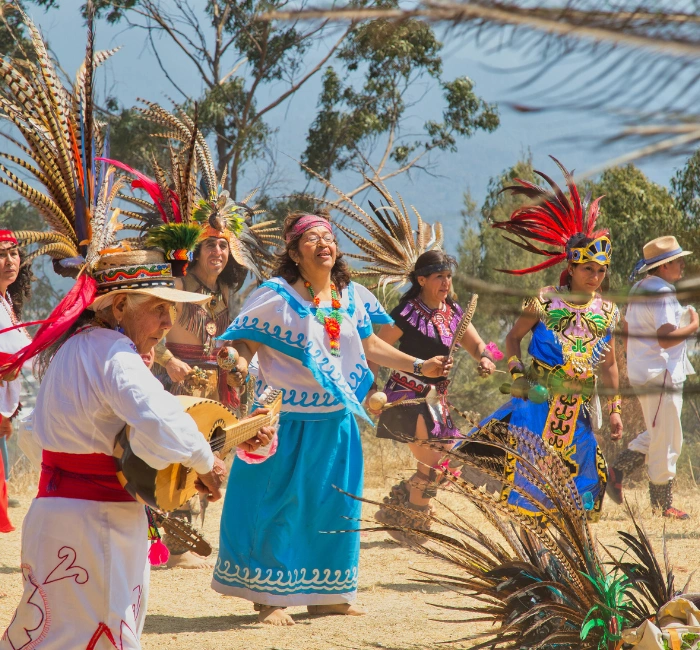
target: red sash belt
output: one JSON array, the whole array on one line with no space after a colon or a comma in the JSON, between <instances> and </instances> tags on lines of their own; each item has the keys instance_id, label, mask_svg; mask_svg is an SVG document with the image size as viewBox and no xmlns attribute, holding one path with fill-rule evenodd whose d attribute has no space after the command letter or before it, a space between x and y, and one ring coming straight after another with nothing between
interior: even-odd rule
<instances>
[{"instance_id":1,"label":"red sash belt","mask_svg":"<svg viewBox=\"0 0 700 650\"><path fill-rule=\"evenodd\" d=\"M43 450L42 461L42 470L39 483L37 498L57 497L106 502L134 502L134 498L121 486L116 475L115 460L110 455L96 453L90 454L72 454Z\"/></svg>"}]
</instances>

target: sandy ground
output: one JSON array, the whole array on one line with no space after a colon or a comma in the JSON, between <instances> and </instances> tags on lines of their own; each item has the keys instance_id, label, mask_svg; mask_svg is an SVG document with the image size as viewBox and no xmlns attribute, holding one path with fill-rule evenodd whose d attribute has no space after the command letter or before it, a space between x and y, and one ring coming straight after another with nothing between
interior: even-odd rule
<instances>
[{"instance_id":1,"label":"sandy ground","mask_svg":"<svg viewBox=\"0 0 700 650\"><path fill-rule=\"evenodd\" d=\"M435 606L441 604L458 605L465 599L437 586L418 583L416 569L445 571L445 566L397 545L382 533L362 533L359 596L359 604L368 611L362 618L331 617L311 618L302 607L289 609L298 624L292 628L272 628L258 623L249 603L218 595L210 589L211 572L206 570L153 570L148 615L142 640L144 650L159 648L211 650L265 649L270 650L314 650L383 648L389 650L411 650L435 647L453 639L449 647L469 647L468 643L455 642L476 629L473 624L448 622L459 616ZM700 509L697 489L680 493L675 501L694 516L689 522L672 522L652 517L648 509L645 490L627 492L661 557L661 541L665 522L670 556L676 571L678 588L682 587L689 574L700 565ZM0 591L8 594L0 599L0 630L8 623L21 594L20 561L20 530L7 535L0 535ZM608 503L602 521L593 528L594 534L605 544L614 543L616 530L629 530L632 524L623 509ZM205 533L210 541L217 543L220 505L213 503L207 514ZM29 495L20 497L22 507L10 510L14 523L19 528L31 500ZM484 528L480 516L447 494L447 501ZM375 488L367 490L367 496L377 498L385 491ZM700 591L700 577L690 589ZM374 509L370 505L365 512L370 515Z\"/></svg>"}]
</instances>

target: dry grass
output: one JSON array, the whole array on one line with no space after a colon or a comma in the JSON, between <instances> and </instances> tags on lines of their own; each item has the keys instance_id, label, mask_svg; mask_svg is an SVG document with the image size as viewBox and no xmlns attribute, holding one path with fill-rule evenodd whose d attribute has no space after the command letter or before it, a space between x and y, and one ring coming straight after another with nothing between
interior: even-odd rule
<instances>
[{"instance_id":1,"label":"dry grass","mask_svg":"<svg viewBox=\"0 0 700 650\"><path fill-rule=\"evenodd\" d=\"M258 624L250 604L244 601L220 596L210 589L211 572L153 569L148 617L142 642L144 649L248 650L254 648L273 650L303 650L360 649L413 650L442 647L443 642L462 638L476 629L472 624L447 622L459 617L432 604L459 604L464 598L439 587L418 583L416 569L440 572L445 567L393 543L384 533L362 533L359 602L369 613L365 617L348 619L341 617L309 618L302 607L290 609L298 624L292 628L272 628ZM668 521L651 515L645 487L627 491L629 499L660 554L664 523L670 556L675 566L679 587L699 564L700 534L697 523L700 519L697 490L679 492L676 503L690 512L693 518L687 522ZM404 447L366 439L368 497L379 499L397 476L412 473L412 465ZM20 559L20 531L0 536L0 592L7 591L7 597L0 599L0 630L9 620L21 594ZM613 544L617 530L630 530L632 524L621 507L608 503L601 521L592 530L605 545ZM220 504L212 504L207 516L204 532L213 543L218 541ZM446 502L483 528L485 524L476 512L450 494L445 494ZM21 507L10 511L15 524L19 527L32 495L26 490L20 497ZM453 642L449 647L469 647L469 643ZM366 505L365 515L370 516L375 508Z\"/></svg>"}]
</instances>

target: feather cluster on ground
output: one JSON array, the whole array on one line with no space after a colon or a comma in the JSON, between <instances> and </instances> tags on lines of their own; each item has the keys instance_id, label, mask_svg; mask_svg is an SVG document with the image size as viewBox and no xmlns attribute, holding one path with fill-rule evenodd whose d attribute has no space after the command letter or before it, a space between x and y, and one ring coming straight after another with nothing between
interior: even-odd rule
<instances>
[{"instance_id":1,"label":"feather cluster on ground","mask_svg":"<svg viewBox=\"0 0 700 650\"><path fill-rule=\"evenodd\" d=\"M446 471L449 489L471 503L500 534L501 539L469 523L451 508L449 517L425 515L439 530L429 530L384 526L372 530L399 530L413 540L415 551L445 561L446 571L423 575L423 581L447 587L469 598L449 609L471 615L464 621L492 623L486 630L462 640L474 643L469 648L538 649L572 648L613 650L620 645L622 629L636 627L655 614L661 606L687 590L674 591L674 577L664 548L663 570L648 537L631 515L635 533L619 532L619 545L608 549L595 542L588 525L584 506L562 458L538 437L526 431L515 431L516 447L512 445L514 433L504 424L480 432L478 452L468 444L446 453L451 466L469 466L487 478L502 479L504 461L515 459L523 475L541 493L541 499L520 491L542 513L535 517L503 502L499 495L460 478L458 471ZM402 507L382 505L403 512Z\"/></svg>"}]
</instances>

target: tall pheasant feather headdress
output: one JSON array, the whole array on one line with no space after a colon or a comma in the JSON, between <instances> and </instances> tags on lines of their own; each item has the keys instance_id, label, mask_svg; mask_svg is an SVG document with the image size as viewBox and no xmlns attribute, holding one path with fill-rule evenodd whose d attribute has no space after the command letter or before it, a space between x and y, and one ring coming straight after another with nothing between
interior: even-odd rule
<instances>
[{"instance_id":1,"label":"tall pheasant feather headdress","mask_svg":"<svg viewBox=\"0 0 700 650\"><path fill-rule=\"evenodd\" d=\"M303 165L306 170L337 195L338 199L333 202L319 197L314 200L338 211L363 227L370 236L366 238L340 221L333 224L340 230L361 250L362 254L344 253L349 257L355 258L368 264L360 271L354 272L355 277L367 277L376 282L370 289L380 286L384 289L390 284L401 286L409 282L418 258L427 251L441 248L443 243L442 225L438 221L431 225L424 221L415 207L410 206L417 220L415 231L411 222L411 216L401 197L394 199L383 182L365 177L365 181L379 193L382 203L378 206L368 200L372 214L368 213L349 197L325 178Z\"/></svg>"},{"instance_id":2,"label":"tall pheasant feather headdress","mask_svg":"<svg viewBox=\"0 0 700 650\"><path fill-rule=\"evenodd\" d=\"M580 196L572 175L556 158L550 156L561 170L564 175L569 192L568 198L557 184L541 171L534 171L550 185L550 190L521 179L515 179L519 185L506 187L503 191L510 191L513 195L524 196L537 202L515 210L508 221L492 223L492 227L504 230L519 239L504 238L528 252L547 257L545 261L528 268L515 270L498 269L503 272L518 275L522 275L543 270L566 260L575 263L595 262L608 266L612 248L607 229L595 230L601 196L590 203L590 196L582 203ZM583 247L571 247L571 241L578 234L594 241ZM552 245L556 250L543 249L540 244Z\"/></svg>"},{"instance_id":3,"label":"tall pheasant feather headdress","mask_svg":"<svg viewBox=\"0 0 700 650\"><path fill-rule=\"evenodd\" d=\"M20 244L39 244L31 257L47 253L61 266L73 270L78 277L76 283L43 324L29 345L13 355L0 354L0 377L12 372L65 334L85 309L92 304L97 294L128 288L142 291L171 290L173 282L169 265L154 263L154 253L140 255L138 264L130 265L122 255L130 246L117 243L116 233L121 227L118 210L112 210L112 203L124 181L115 177L115 168L96 158L108 153L108 144L101 125L94 118L94 73L96 66L103 62L115 51L95 52L91 3L88 3L88 36L85 60L79 71L73 89L66 88L61 82L46 45L34 23L22 12L30 37L31 51L22 59L0 59L0 115L14 124L23 141L3 134L23 156L0 152L0 157L21 168L32 177L36 185L31 185L0 162L0 181L16 191L39 211L50 230L43 232L18 231L14 234ZM128 281L113 268L129 266Z\"/></svg>"},{"instance_id":4,"label":"tall pheasant feather headdress","mask_svg":"<svg viewBox=\"0 0 700 650\"><path fill-rule=\"evenodd\" d=\"M153 137L159 137L178 142L188 154L183 158L171 149L171 179L179 178L179 190L172 191L166 187L166 174L155 165L155 182L125 165L111 161L138 177L132 186L146 190L156 206L164 225L156 231L151 231L151 242L157 237L159 246L165 246L174 230L170 224L185 223L190 228L199 228L199 241L212 237L225 238L229 243L232 256L239 265L250 270L259 280L268 277L274 260L268 248L276 246L280 242L279 231L273 220L253 223L253 218L264 212L248 205L254 196L255 190L241 202L234 201L225 188L225 173L218 179L209 147L202 133L197 129L196 122L184 111L169 112L157 104L141 100L147 107L140 110L144 116L155 124L166 127L167 131L154 133ZM149 226L147 215L127 211L128 216L141 220L144 225ZM195 181L198 167L201 172L201 182L198 188ZM135 200L141 207L148 208L149 203ZM171 200L163 200L168 195Z\"/></svg>"}]
</instances>

